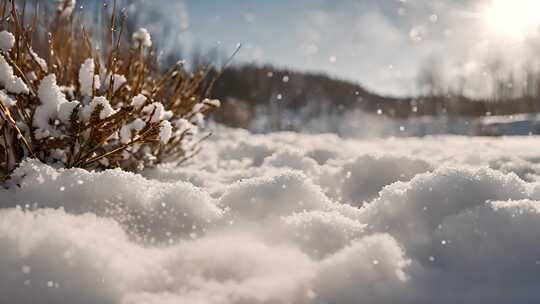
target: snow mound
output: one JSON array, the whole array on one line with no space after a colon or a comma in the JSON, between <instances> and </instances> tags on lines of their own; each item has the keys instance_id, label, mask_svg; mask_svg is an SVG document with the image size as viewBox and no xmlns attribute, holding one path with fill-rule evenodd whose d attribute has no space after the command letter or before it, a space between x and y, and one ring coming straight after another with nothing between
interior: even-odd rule
<instances>
[{"instance_id":1,"label":"snow mound","mask_svg":"<svg viewBox=\"0 0 540 304\"><path fill-rule=\"evenodd\" d=\"M364 155L352 160L340 163L340 168L338 172L326 178L326 182L323 183L327 188L332 190L331 194L335 198L357 206L361 206L365 202L375 198L384 187L398 181L405 181L409 180L419 173L428 172L431 168L430 164L423 160L410 157L394 156L388 155L382 156Z\"/></svg>"},{"instance_id":2,"label":"snow mound","mask_svg":"<svg viewBox=\"0 0 540 304\"><path fill-rule=\"evenodd\" d=\"M275 216L281 216L297 212L312 210L327 210L331 208L331 203L321 190L321 189L308 180L308 177L300 173L294 172L288 172L267 178L256 178L240 182L230 187L221 198L220 204L229 208L231 212L241 218L249 219L255 221L265 218Z\"/></svg>"},{"instance_id":3,"label":"snow mound","mask_svg":"<svg viewBox=\"0 0 540 304\"><path fill-rule=\"evenodd\" d=\"M117 170L110 170L99 173L90 173L81 169L59 170L31 161L23 164L14 174L19 186L9 190L0 190L0 196L7 206L25 206L29 208L61 208L72 214L81 214L90 212L100 216L110 217L127 227L134 236L151 241L158 240L167 241L179 238L188 238L195 233L201 234L212 222L220 220L223 212L205 192L189 184L181 182L169 183L148 180L141 176Z\"/></svg>"},{"instance_id":4,"label":"snow mound","mask_svg":"<svg viewBox=\"0 0 540 304\"><path fill-rule=\"evenodd\" d=\"M0 192L0 303L116 303L129 304L156 303L284 303L534 303L540 301L540 249L537 245L540 228L540 153L529 147L540 146L540 139L532 137L495 139L451 137L428 137L423 139L345 140L332 135L307 135L288 133L253 135L243 131L222 128L198 156L183 167L163 165L139 175L113 170L98 173L75 169L59 169L29 160L22 164Z\"/></svg>"}]
</instances>

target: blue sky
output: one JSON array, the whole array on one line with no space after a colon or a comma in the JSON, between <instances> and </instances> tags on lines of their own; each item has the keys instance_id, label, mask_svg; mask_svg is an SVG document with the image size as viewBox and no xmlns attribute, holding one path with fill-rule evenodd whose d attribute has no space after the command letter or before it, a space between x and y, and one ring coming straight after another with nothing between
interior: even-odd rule
<instances>
[{"instance_id":1,"label":"blue sky","mask_svg":"<svg viewBox=\"0 0 540 304\"><path fill-rule=\"evenodd\" d=\"M138 8L152 13L153 18L141 22L156 34L167 32L167 39L161 39L161 48L168 49L181 45L187 55L193 48L200 47L205 49L218 45L224 54L230 54L238 43L242 43L243 49L236 58L236 62L270 63L280 67L288 67L300 70L324 72L336 77L359 82L371 90L388 95L406 95L418 93L417 74L426 61L436 61L447 86L452 87L457 85L457 79L470 78L465 89L472 95L480 95L489 91L489 82L482 76L493 58L503 57L501 65L510 70L520 68L529 51L528 46L524 43L507 39L488 27L482 16L483 12L492 0L294 0L152 0L139 0Z\"/></svg>"}]
</instances>

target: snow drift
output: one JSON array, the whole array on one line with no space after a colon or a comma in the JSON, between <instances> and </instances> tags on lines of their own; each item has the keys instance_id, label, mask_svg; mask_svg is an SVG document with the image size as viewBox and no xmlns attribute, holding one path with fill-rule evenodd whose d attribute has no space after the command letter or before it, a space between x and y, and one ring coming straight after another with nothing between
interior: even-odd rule
<instances>
[{"instance_id":1,"label":"snow drift","mask_svg":"<svg viewBox=\"0 0 540 304\"><path fill-rule=\"evenodd\" d=\"M529 303L540 301L540 247L537 243L540 227L540 153L531 148L540 146L540 139L532 137L491 139L484 138L438 137L421 139L347 140L331 135L305 135L290 133L253 135L244 131L220 129L196 160L181 168L164 165L137 175L117 170L93 173L78 169L56 169L30 160L22 164L9 183L9 188L0 190L0 303L123 303L127 304L158 303Z\"/></svg>"}]
</instances>

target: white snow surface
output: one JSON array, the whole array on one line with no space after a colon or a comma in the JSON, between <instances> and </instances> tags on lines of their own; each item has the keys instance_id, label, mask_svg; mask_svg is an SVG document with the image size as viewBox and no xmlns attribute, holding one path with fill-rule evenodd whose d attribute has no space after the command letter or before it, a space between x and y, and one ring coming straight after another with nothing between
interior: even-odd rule
<instances>
[{"instance_id":1,"label":"white snow surface","mask_svg":"<svg viewBox=\"0 0 540 304\"><path fill-rule=\"evenodd\" d=\"M358 140L343 139L333 135L309 135L290 133L254 135L244 131L218 127L203 151L185 166L163 165L140 175L113 170L97 173L76 169L58 169L29 160L17 170L7 189L0 190L0 303L116 303L129 304L156 303L534 303L540 301L540 245L540 137L491 138L440 137Z\"/></svg>"}]
</instances>

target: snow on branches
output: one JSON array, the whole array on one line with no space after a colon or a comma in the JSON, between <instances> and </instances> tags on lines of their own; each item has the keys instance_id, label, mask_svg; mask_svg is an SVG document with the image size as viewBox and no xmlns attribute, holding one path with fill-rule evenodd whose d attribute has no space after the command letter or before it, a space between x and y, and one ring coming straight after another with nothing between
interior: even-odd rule
<instances>
[{"instance_id":1,"label":"snow on branches","mask_svg":"<svg viewBox=\"0 0 540 304\"><path fill-rule=\"evenodd\" d=\"M74 167L97 170L119 167L126 170L135 171L163 162L183 162L200 151L199 143L208 136L199 130L203 125L205 115L221 105L219 101L207 99L213 68L209 67L193 72L185 70L183 66L176 64L165 73L155 63L155 52L149 32L144 27L131 34L116 22L102 28L91 28L90 31L102 31L111 37L108 47L94 48L87 32L73 22L75 1L57 1L57 15L50 17L38 13L36 23L44 27L38 30L23 24L16 6L7 0L3 0L5 5L0 5L0 13L11 16L0 21L0 180L5 179L24 158L31 157L36 158L43 162L69 168ZM28 37L46 35L37 40Z\"/></svg>"}]
</instances>

